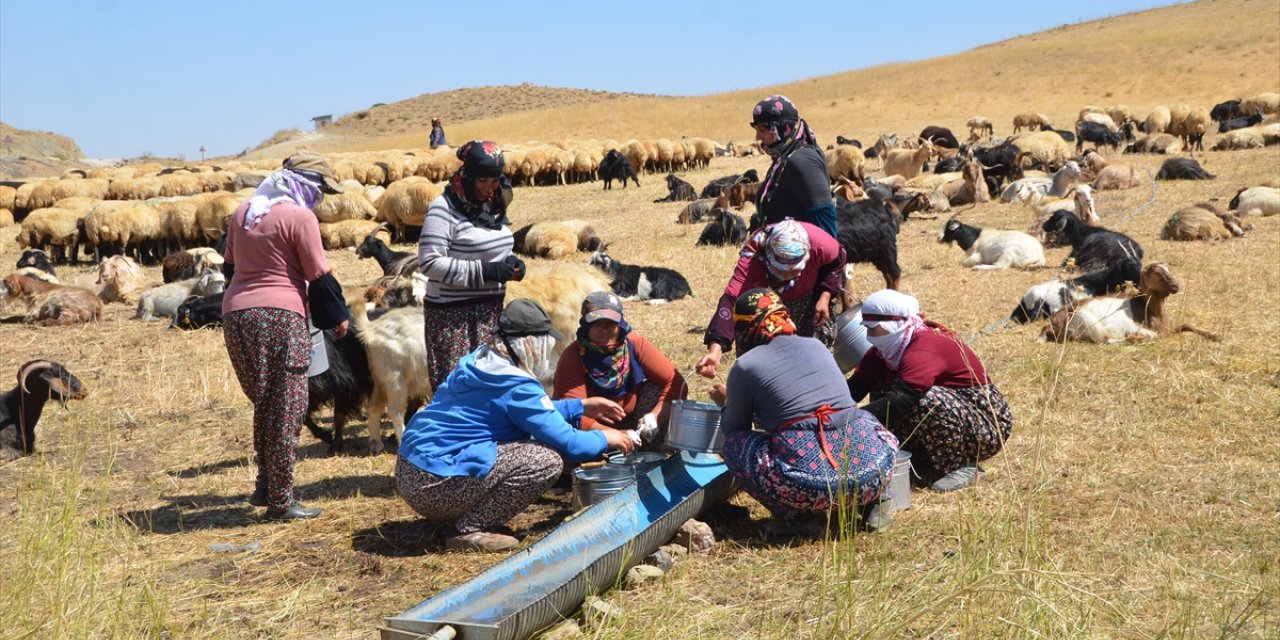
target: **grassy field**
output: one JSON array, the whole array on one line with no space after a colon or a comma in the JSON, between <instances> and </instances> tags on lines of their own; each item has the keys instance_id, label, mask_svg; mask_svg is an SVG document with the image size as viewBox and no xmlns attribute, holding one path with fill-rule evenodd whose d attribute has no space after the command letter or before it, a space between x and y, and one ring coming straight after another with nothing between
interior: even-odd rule
<instances>
[{"instance_id":1,"label":"grassy field","mask_svg":"<svg viewBox=\"0 0 1280 640\"><path fill-rule=\"evenodd\" d=\"M712 553L683 559L661 584L606 596L626 613L591 633L597 638L1277 638L1280 626L1280 217L1255 219L1247 237L1224 242L1176 243L1157 239L1165 219L1181 206L1212 199L1223 208L1236 190L1280 175L1280 148L1196 154L1215 180L1098 193L1103 223L1139 240L1149 262L1166 262L1183 286L1167 307L1174 319L1223 333L1221 343L1186 334L1131 346L1038 343L1039 325L982 330L1009 313L1028 286L1053 278L1058 270L978 272L961 267L962 250L935 242L943 219L907 221L899 236L904 291L919 297L927 315L968 338L1015 410L1015 434L977 487L954 496L918 491L887 533L779 543L759 539L763 508L741 495L710 518L720 542ZM40 356L61 361L89 387L89 398L45 411L36 455L1 467L0 638L373 638L379 622L484 569L495 557L444 553L442 532L421 522L394 493L394 455L364 456L359 426L350 454L334 458L304 432L297 474L299 498L326 510L316 521L268 525L244 502L253 480L250 407L235 382L218 331L181 332L131 319L133 309L109 304L103 323L52 329L0 322L0 373ZM1126 103L1140 111L1159 103L1205 105L1244 93L1278 89L1280 6L1260 0L1196 4L1061 28L938 60L866 70L784 87L824 135L916 130L934 115L954 128L976 112L1006 123L1016 111L1043 111L1067 124L1082 105ZM574 217L590 220L622 262L676 267L689 277L696 297L662 306L627 305L632 324L687 370L702 353L701 334L733 266L733 248L694 248L699 229L674 223L681 204L652 202L667 193L660 175L644 175L639 188L602 192L599 183L518 189L511 211L515 223ZM721 139L747 135L744 113L771 87L737 94L685 99L622 98L609 104L504 116L449 129L451 138L645 137L683 132ZM532 542L569 514L568 498L547 496L510 525ZM970 224L1023 230L1035 216L1022 206L987 204L961 213ZM379 274L376 265L339 250L328 257L342 283L361 287ZM722 159L683 176L698 187L718 176L768 167L764 158ZM972 86L943 80L980 62L1002 68ZM883 285L875 269L860 264L853 281L863 296ZM18 255L13 227L0 229L0 264L13 264ZM421 132L364 143L410 148L426 141ZM1154 174L1163 156L1131 156L1124 159ZM705 397L708 382L691 377L694 396ZM1060 264L1068 249L1048 249L1049 264ZM1104 83L1088 87L1080 75L1090 69ZM63 266L64 282L88 276ZM1050 74L1044 69L1063 57L1069 66ZM941 83L927 93L907 80Z\"/></svg>"}]
</instances>

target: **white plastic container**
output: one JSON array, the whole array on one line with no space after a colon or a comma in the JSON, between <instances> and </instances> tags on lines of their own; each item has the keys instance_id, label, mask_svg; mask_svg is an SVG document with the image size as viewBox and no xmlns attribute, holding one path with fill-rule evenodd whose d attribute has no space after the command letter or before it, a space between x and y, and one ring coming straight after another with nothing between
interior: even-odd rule
<instances>
[{"instance_id":1,"label":"white plastic container","mask_svg":"<svg viewBox=\"0 0 1280 640\"><path fill-rule=\"evenodd\" d=\"M910 508L911 504L911 494L910 476L912 471L911 460L911 452L898 450L889 487L889 495L891 511L898 511Z\"/></svg>"}]
</instances>

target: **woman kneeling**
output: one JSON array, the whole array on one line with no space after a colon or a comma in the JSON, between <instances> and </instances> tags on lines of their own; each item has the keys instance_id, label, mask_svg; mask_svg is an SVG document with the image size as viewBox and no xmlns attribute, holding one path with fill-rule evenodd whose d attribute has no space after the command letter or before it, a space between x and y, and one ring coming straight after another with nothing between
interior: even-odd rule
<instances>
[{"instance_id":1,"label":"woman kneeling","mask_svg":"<svg viewBox=\"0 0 1280 640\"><path fill-rule=\"evenodd\" d=\"M509 551L520 544L514 537L489 531L521 512L545 491L562 472L562 456L575 461L597 458L610 446L629 453L634 447L633 435L607 427L587 432L574 427L582 415L618 414L622 409L606 398L552 401L542 387L554 371L553 348L560 336L546 311L533 300L519 299L510 303L499 317L498 330L488 342L464 357L436 392L432 402L413 417L406 428L397 459L396 478L398 493L414 510L429 520L452 523L458 534L445 542L452 550Z\"/></svg>"},{"instance_id":2,"label":"woman kneeling","mask_svg":"<svg viewBox=\"0 0 1280 640\"><path fill-rule=\"evenodd\" d=\"M897 440L872 415L857 408L832 356L817 339L795 335L795 327L785 306L768 289L753 289L740 296L734 308L736 362L729 373L727 385L713 385L711 396L723 409L721 423L726 433L724 456L728 467L745 491L768 508L781 523L807 513L825 513L841 505L863 506L864 527L878 531L888 526L888 510L880 508L896 456ZM763 431L750 430L753 422Z\"/></svg>"}]
</instances>

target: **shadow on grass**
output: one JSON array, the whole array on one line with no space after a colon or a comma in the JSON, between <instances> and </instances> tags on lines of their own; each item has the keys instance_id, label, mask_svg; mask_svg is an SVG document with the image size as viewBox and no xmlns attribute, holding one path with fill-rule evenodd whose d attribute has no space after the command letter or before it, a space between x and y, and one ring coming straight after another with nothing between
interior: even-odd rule
<instances>
[{"instance_id":1,"label":"shadow on grass","mask_svg":"<svg viewBox=\"0 0 1280 640\"><path fill-rule=\"evenodd\" d=\"M375 455L397 455L398 446L394 439L385 444L385 450L379 454L373 454L368 451L368 439L347 437L343 451L337 453L331 452L328 443L316 442L299 447L297 454L298 460L332 457L336 455L346 457L371 457ZM252 451L248 451L245 455L168 472L172 476L185 479L189 479L234 468L253 465Z\"/></svg>"},{"instance_id":2,"label":"shadow on grass","mask_svg":"<svg viewBox=\"0 0 1280 640\"><path fill-rule=\"evenodd\" d=\"M243 493L229 496L213 494L182 495L165 497L167 504L152 508L124 512L112 516L141 532L163 535L170 535L196 530L231 529L253 525L262 522L263 510L247 504L249 493ZM365 475L333 478L295 486L295 495L298 500L313 506L325 506L326 500L345 499L359 496L387 498L395 495L394 478L378 475Z\"/></svg>"},{"instance_id":3,"label":"shadow on grass","mask_svg":"<svg viewBox=\"0 0 1280 640\"><path fill-rule=\"evenodd\" d=\"M452 526L442 523L429 522L423 519L387 521L374 527L363 529L355 532L352 537L352 550L389 557L413 557L446 552L445 539L455 534Z\"/></svg>"}]
</instances>

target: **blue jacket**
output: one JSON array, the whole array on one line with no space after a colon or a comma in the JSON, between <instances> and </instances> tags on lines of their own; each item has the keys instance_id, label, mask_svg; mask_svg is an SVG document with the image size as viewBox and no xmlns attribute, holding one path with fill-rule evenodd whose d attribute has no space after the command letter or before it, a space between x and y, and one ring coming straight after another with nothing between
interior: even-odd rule
<instances>
[{"instance_id":1,"label":"blue jacket","mask_svg":"<svg viewBox=\"0 0 1280 640\"><path fill-rule=\"evenodd\" d=\"M555 448L567 458L577 461L598 457L608 447L605 435L599 431L582 431L574 427L582 414L581 399L552 401L540 383L528 373L495 354L485 345L461 359L457 367L436 392L430 404L415 414L407 425L398 455L424 471L440 476L465 476L481 478L487 475L495 462L499 443L528 440L530 436Z\"/></svg>"}]
</instances>

